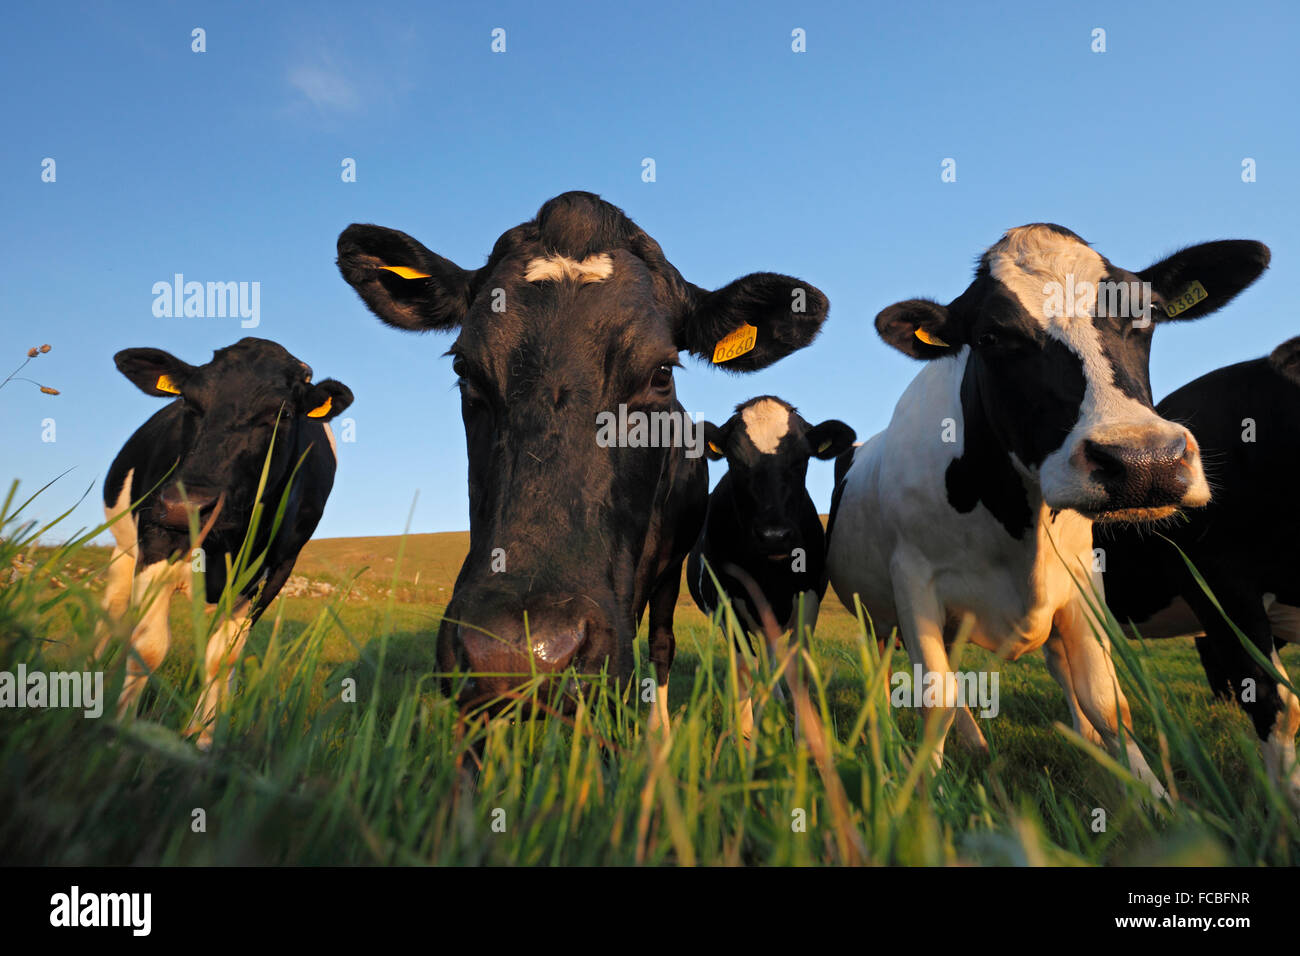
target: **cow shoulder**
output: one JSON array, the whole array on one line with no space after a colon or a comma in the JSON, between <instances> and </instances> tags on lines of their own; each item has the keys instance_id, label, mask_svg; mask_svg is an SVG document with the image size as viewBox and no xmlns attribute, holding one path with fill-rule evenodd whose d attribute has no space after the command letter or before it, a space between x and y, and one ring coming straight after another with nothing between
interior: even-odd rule
<instances>
[{"instance_id":1,"label":"cow shoulder","mask_svg":"<svg viewBox=\"0 0 1300 956\"><path fill-rule=\"evenodd\" d=\"M129 437L113 461L106 476L103 491L105 507L112 507L123 491L127 474L132 473L132 497L139 498L152 490L156 494L156 487L182 452L182 405L179 400L170 403L157 411Z\"/></svg>"}]
</instances>

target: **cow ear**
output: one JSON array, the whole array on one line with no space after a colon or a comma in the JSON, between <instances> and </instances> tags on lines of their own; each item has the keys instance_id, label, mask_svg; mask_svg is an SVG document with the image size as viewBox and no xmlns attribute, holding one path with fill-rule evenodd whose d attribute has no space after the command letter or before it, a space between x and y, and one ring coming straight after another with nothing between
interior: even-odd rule
<instances>
[{"instance_id":1,"label":"cow ear","mask_svg":"<svg viewBox=\"0 0 1300 956\"><path fill-rule=\"evenodd\" d=\"M471 286L476 272L465 270L429 250L416 240L403 232L374 225L352 224L339 235L337 265L343 277L357 292L374 314L387 324L408 331L445 330L458 326L468 310L472 296Z\"/></svg>"},{"instance_id":2,"label":"cow ear","mask_svg":"<svg viewBox=\"0 0 1300 956\"><path fill-rule=\"evenodd\" d=\"M875 321L877 332L886 343L914 358L929 360L955 354L962 345L959 329L947 308L931 300L913 299L891 305L879 313Z\"/></svg>"},{"instance_id":3,"label":"cow ear","mask_svg":"<svg viewBox=\"0 0 1300 956\"><path fill-rule=\"evenodd\" d=\"M1268 362L1278 372L1295 383L1300 384L1300 336L1290 339L1275 348L1269 357Z\"/></svg>"},{"instance_id":4,"label":"cow ear","mask_svg":"<svg viewBox=\"0 0 1300 956\"><path fill-rule=\"evenodd\" d=\"M1157 321L1197 319L1219 310L1258 278L1268 266L1271 256L1270 250L1263 243L1247 240L1222 240L1193 246L1176 253L1138 273L1139 278L1151 285Z\"/></svg>"},{"instance_id":5,"label":"cow ear","mask_svg":"<svg viewBox=\"0 0 1300 956\"><path fill-rule=\"evenodd\" d=\"M302 412L306 417L320 421L327 422L348 408L353 401L353 394L347 386L333 379L326 379L319 383L309 386L304 393L301 405Z\"/></svg>"},{"instance_id":6,"label":"cow ear","mask_svg":"<svg viewBox=\"0 0 1300 956\"><path fill-rule=\"evenodd\" d=\"M826 296L814 286L791 277L770 273L755 273L736 280L713 292L688 285L687 302L676 336L678 346L729 371L748 372L763 368L811 343L819 332L830 308Z\"/></svg>"},{"instance_id":7,"label":"cow ear","mask_svg":"<svg viewBox=\"0 0 1300 956\"><path fill-rule=\"evenodd\" d=\"M827 420L809 429L806 436L813 456L822 460L834 459L851 447L856 439L856 433L851 427L839 420Z\"/></svg>"},{"instance_id":8,"label":"cow ear","mask_svg":"<svg viewBox=\"0 0 1300 956\"><path fill-rule=\"evenodd\" d=\"M147 395L170 398L180 395L185 383L195 371L193 367L165 351L152 348L133 348L120 351L113 356L117 369Z\"/></svg>"},{"instance_id":9,"label":"cow ear","mask_svg":"<svg viewBox=\"0 0 1300 956\"><path fill-rule=\"evenodd\" d=\"M722 460L725 456L725 439L720 428L711 422L705 421L703 426L705 443L705 454L712 461Z\"/></svg>"}]
</instances>

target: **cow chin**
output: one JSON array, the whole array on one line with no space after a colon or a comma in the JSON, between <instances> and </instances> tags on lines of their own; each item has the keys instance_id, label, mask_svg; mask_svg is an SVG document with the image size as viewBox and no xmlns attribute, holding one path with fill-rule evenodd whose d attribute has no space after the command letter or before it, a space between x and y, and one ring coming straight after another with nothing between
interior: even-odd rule
<instances>
[{"instance_id":1,"label":"cow chin","mask_svg":"<svg viewBox=\"0 0 1300 956\"><path fill-rule=\"evenodd\" d=\"M1170 517L1178 513L1179 507L1172 505L1158 507L1130 508L1096 512L1081 511L1083 515L1096 523L1113 524L1147 524L1157 522Z\"/></svg>"}]
</instances>

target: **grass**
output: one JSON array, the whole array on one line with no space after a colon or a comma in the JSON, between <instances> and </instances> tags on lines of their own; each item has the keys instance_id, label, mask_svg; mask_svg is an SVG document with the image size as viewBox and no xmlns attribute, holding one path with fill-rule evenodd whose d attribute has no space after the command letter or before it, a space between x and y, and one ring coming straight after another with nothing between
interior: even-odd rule
<instances>
[{"instance_id":1,"label":"grass","mask_svg":"<svg viewBox=\"0 0 1300 956\"><path fill-rule=\"evenodd\" d=\"M759 663L760 728L748 744L737 733L733 644L685 600L678 609L678 653L671 684L672 744L646 731L650 704L612 684L587 690L572 717L543 719L465 717L434 687L432 640L467 540L464 535L326 540L309 543L295 572L334 587L326 597L281 597L252 632L212 753L200 754L180 732L196 703L207 618L179 598L172 608L173 647L144 694L138 719L119 724L109 719L125 667L120 640L102 665L90 661L108 552L79 536L60 548L37 544L50 530L25 524L12 492L0 518L0 602L0 671L105 669L106 715L97 721L67 709L0 709L0 859L11 864L837 864L1295 864L1300 861L1300 824L1264 774L1249 723L1236 707L1212 699L1190 642L1131 643L1114 637L1118 665L1151 766L1178 791L1175 804L1152 806L1122 767L1072 737L1062 696L1037 655L1011 664L969 647L961 667L1000 671L1001 713L982 724L991 753L972 754L952 735L942 771L932 774L926 754L933 745L916 713L887 704L888 673L865 626L829 596L805 662L811 703L827 733L827 759L816 761L786 708L771 699L771 667ZM643 635L632 687L649 674ZM827 794L843 792L847 810L834 820ZM891 667L909 666L897 650Z\"/></svg>"}]
</instances>

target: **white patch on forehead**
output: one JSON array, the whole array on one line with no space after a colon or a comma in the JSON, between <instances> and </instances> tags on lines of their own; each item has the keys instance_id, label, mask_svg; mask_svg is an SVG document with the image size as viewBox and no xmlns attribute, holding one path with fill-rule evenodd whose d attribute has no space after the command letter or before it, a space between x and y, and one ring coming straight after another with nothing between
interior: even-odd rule
<instances>
[{"instance_id":1,"label":"white patch on forehead","mask_svg":"<svg viewBox=\"0 0 1300 956\"><path fill-rule=\"evenodd\" d=\"M1114 371L1104 351L1100 332L1093 321L1096 309L1098 283L1105 279L1106 265L1103 258L1082 241L1041 225L1013 228L986 254L991 275L1011 292L1048 335L1063 343L1080 358L1087 385L1080 421L1094 425L1129 420L1147 421L1155 416L1143 404L1123 394L1114 384ZM1061 308L1049 310L1046 303L1054 293Z\"/></svg>"},{"instance_id":2,"label":"white patch on forehead","mask_svg":"<svg viewBox=\"0 0 1300 956\"><path fill-rule=\"evenodd\" d=\"M613 272L613 264L611 256L607 252L590 256L580 261L561 255L534 258L527 263L524 277L527 282L550 281L559 281L565 279L571 279L583 284L596 283L608 278Z\"/></svg>"},{"instance_id":3,"label":"white patch on forehead","mask_svg":"<svg viewBox=\"0 0 1300 956\"><path fill-rule=\"evenodd\" d=\"M775 453L782 438L790 431L790 410L780 403L766 398L747 407L742 412L742 419L749 437L751 441L760 453L765 454Z\"/></svg>"},{"instance_id":4,"label":"white patch on forehead","mask_svg":"<svg viewBox=\"0 0 1300 956\"><path fill-rule=\"evenodd\" d=\"M1012 228L986 255L992 277L1003 284L1030 314L1045 327L1068 325L1073 317L1090 320L1095 313L1097 284L1105 278L1106 266L1103 258L1082 241L1040 225ZM1063 315L1049 316L1046 304L1051 294L1050 284L1054 284L1059 296L1065 296L1068 290L1073 290L1072 307Z\"/></svg>"}]
</instances>

